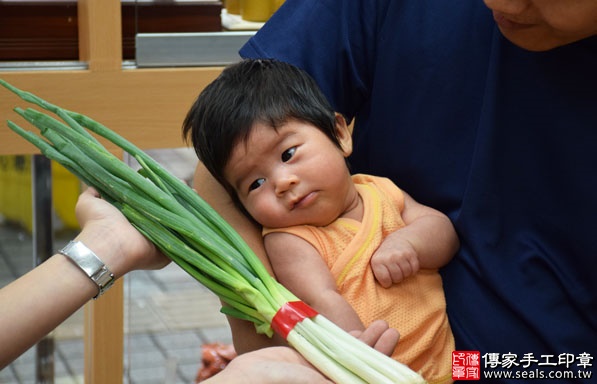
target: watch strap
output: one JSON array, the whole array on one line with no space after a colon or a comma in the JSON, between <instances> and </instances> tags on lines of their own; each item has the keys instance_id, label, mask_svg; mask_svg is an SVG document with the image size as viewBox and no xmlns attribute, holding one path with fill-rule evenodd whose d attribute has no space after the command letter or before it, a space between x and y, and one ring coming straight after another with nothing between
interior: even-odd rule
<instances>
[{"instance_id":1,"label":"watch strap","mask_svg":"<svg viewBox=\"0 0 597 384\"><path fill-rule=\"evenodd\" d=\"M77 265L98 287L98 294L93 298L96 299L112 286L115 280L113 274L99 258L98 256L80 241L70 241L66 246L59 251L59 253L64 255Z\"/></svg>"}]
</instances>

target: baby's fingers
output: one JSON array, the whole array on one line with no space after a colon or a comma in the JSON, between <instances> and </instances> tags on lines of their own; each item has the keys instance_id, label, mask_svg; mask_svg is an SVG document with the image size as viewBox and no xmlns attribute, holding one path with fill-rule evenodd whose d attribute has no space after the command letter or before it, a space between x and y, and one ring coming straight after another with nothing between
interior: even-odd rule
<instances>
[{"instance_id":1,"label":"baby's fingers","mask_svg":"<svg viewBox=\"0 0 597 384\"><path fill-rule=\"evenodd\" d=\"M382 264L372 265L372 269L375 277L378 282L381 286L385 288L389 288L393 283L393 277L391 272L386 265Z\"/></svg>"}]
</instances>

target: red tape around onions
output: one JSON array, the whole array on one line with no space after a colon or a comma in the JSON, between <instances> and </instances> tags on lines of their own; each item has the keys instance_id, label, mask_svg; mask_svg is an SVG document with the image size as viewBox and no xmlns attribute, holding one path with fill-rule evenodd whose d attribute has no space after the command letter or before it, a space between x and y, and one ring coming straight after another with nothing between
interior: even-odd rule
<instances>
[{"instance_id":1,"label":"red tape around onions","mask_svg":"<svg viewBox=\"0 0 597 384\"><path fill-rule=\"evenodd\" d=\"M288 302L282 306L274 316L271 323L272 329L286 339L291 330L295 327L296 324L307 318L312 318L319 313L302 301L295 301L293 302Z\"/></svg>"}]
</instances>

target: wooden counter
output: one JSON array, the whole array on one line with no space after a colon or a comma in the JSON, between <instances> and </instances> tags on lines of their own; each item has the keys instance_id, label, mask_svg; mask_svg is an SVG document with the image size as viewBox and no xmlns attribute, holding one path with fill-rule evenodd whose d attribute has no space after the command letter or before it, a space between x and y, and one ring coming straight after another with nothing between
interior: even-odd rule
<instances>
[{"instance_id":1,"label":"wooden counter","mask_svg":"<svg viewBox=\"0 0 597 384\"><path fill-rule=\"evenodd\" d=\"M17 87L31 92L59 106L87 115L119 133L142 148L169 148L183 146L181 131L182 123L189 108L201 90L220 73L221 68L179 68L177 69L157 69L102 71L0 72L0 77ZM30 126L11 110L15 106L31 106L18 98L4 88L0 86L0 154L17 154L36 153L35 148L6 127L6 120L10 119L25 128Z\"/></svg>"}]
</instances>

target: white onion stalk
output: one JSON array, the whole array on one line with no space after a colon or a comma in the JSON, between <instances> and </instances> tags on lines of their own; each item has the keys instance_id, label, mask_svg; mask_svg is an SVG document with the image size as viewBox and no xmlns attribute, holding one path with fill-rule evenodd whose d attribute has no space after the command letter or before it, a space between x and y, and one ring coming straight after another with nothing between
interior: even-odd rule
<instances>
[{"instance_id":1,"label":"white onion stalk","mask_svg":"<svg viewBox=\"0 0 597 384\"><path fill-rule=\"evenodd\" d=\"M139 148L99 123L86 116L60 108L30 93L22 91L0 79L0 84L16 94L24 100L56 114L62 121L30 108L26 109L14 108L17 113L41 131L41 137L8 120L8 127L36 146L49 158L58 162L85 183L96 188L103 198L118 208L136 228L155 244L162 252L198 281L217 295L227 305L222 307L222 312L254 323L257 331L270 336L282 326L288 328L284 333L289 344L318 369L336 383L348 384L373 383L424 383L423 378L404 365L382 354L349 334L301 302L269 274L261 262L236 231L188 186L168 172ZM110 153L90 134L88 130L110 141L135 158L142 167L137 173ZM287 319L285 310L298 303L308 310L296 320Z\"/></svg>"}]
</instances>

